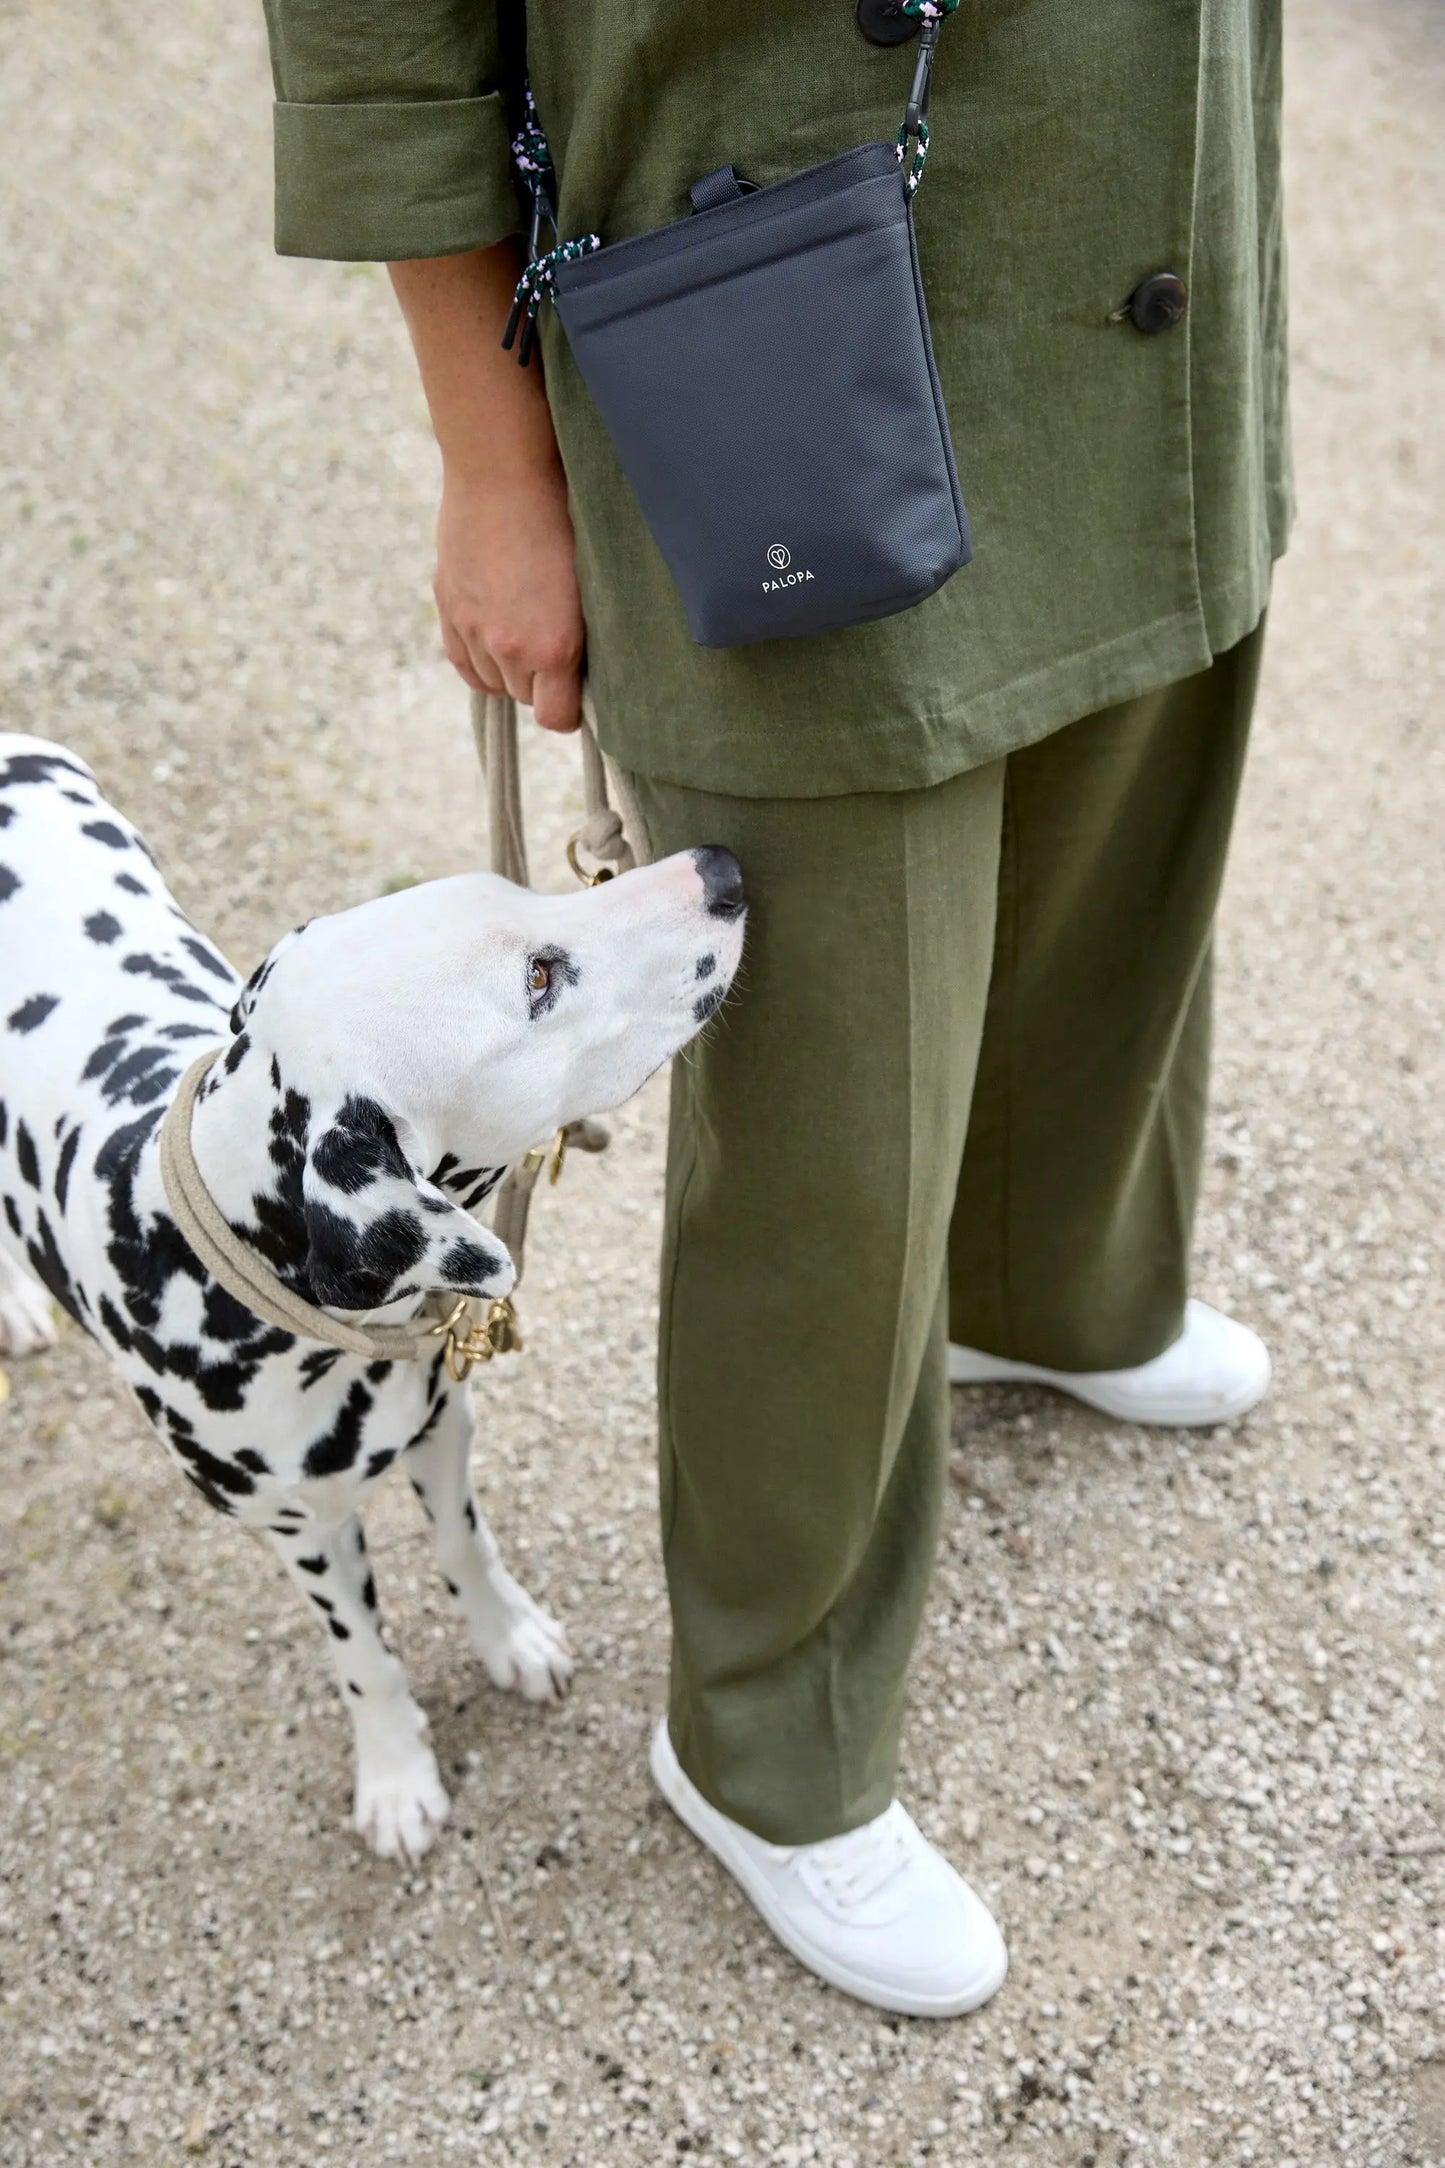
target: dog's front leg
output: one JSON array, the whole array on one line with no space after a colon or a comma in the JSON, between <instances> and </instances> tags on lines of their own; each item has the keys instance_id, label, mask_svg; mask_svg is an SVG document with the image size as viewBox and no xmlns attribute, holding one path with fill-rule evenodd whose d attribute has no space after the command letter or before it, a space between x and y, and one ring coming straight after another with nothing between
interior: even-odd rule
<instances>
[{"instance_id":1,"label":"dog's front leg","mask_svg":"<svg viewBox=\"0 0 1445 2168\"><path fill-rule=\"evenodd\" d=\"M567 1691L574 1666L562 1628L536 1604L503 1565L496 1540L477 1505L469 1469L473 1421L468 1391L462 1386L451 1391L446 1405L427 1436L406 1452L411 1481L431 1521L437 1558L450 1590L465 1616L473 1643L495 1684L535 1700L559 1700Z\"/></svg>"},{"instance_id":2,"label":"dog's front leg","mask_svg":"<svg viewBox=\"0 0 1445 2168\"><path fill-rule=\"evenodd\" d=\"M327 1627L343 1693L353 1719L356 1753L354 1828L382 1857L416 1859L426 1852L448 1815L449 1804L427 1736L427 1718L411 1696L402 1666L385 1644L361 1523L356 1517L323 1529L312 1521L292 1535L267 1531L290 1576Z\"/></svg>"}]
</instances>

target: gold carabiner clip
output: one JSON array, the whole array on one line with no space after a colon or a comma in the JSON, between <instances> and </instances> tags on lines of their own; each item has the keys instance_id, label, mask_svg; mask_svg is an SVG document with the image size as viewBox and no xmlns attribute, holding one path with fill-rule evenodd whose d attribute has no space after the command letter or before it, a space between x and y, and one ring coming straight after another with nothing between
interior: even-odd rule
<instances>
[{"instance_id":1,"label":"gold carabiner clip","mask_svg":"<svg viewBox=\"0 0 1445 2168\"><path fill-rule=\"evenodd\" d=\"M581 830L573 833L566 844L566 855L569 866L581 884L588 887L595 887L615 877L614 869L602 865L590 873L585 870L578 857L578 847L581 841Z\"/></svg>"}]
</instances>

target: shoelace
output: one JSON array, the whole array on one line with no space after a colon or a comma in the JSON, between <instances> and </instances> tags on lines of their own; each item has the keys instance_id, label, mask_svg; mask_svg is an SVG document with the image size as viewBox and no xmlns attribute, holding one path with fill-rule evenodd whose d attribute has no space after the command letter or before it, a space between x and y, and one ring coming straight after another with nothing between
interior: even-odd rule
<instances>
[{"instance_id":1,"label":"shoelace","mask_svg":"<svg viewBox=\"0 0 1445 2168\"><path fill-rule=\"evenodd\" d=\"M808 1871L830 1898L841 1907L853 1907L878 1894L906 1864L911 1849L892 1809L855 1830L806 1849Z\"/></svg>"}]
</instances>

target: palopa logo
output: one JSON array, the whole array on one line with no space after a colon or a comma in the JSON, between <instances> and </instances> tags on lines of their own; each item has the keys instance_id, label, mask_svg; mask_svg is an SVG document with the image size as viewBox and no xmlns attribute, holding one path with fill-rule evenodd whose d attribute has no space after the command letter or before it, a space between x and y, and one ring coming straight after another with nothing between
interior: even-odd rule
<instances>
[{"instance_id":1,"label":"palopa logo","mask_svg":"<svg viewBox=\"0 0 1445 2168\"><path fill-rule=\"evenodd\" d=\"M767 551L767 560L775 570L782 571L787 569L791 561L791 554L787 547L779 543L770 546Z\"/></svg>"}]
</instances>

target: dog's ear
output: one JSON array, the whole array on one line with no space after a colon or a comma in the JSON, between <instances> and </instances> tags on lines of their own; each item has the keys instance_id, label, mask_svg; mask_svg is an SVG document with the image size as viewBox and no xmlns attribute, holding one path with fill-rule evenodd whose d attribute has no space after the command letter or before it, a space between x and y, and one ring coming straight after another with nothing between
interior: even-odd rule
<instances>
[{"instance_id":1,"label":"dog's ear","mask_svg":"<svg viewBox=\"0 0 1445 2168\"><path fill-rule=\"evenodd\" d=\"M302 1201L307 1243L307 1275L317 1304L352 1311L372 1311L405 1295L436 1290L489 1300L508 1294L515 1282L515 1269L503 1244L409 1163L391 1116L376 1101L355 1095L346 1100L333 1120L309 1144L302 1175Z\"/></svg>"},{"instance_id":2,"label":"dog's ear","mask_svg":"<svg viewBox=\"0 0 1445 2168\"><path fill-rule=\"evenodd\" d=\"M305 929L308 920L284 935L255 969L245 983L230 1013L229 1024L233 1033L240 1033L246 1026L257 998L283 952Z\"/></svg>"}]
</instances>

